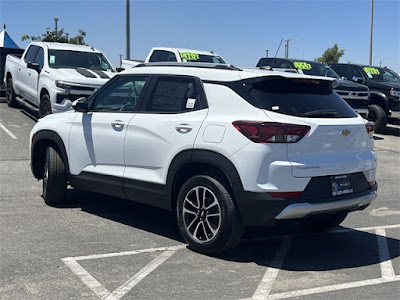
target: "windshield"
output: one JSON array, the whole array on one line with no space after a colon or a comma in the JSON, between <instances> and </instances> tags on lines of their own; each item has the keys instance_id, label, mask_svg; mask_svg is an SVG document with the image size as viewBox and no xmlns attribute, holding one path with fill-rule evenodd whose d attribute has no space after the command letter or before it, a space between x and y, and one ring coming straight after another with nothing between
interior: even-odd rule
<instances>
[{"instance_id":1,"label":"windshield","mask_svg":"<svg viewBox=\"0 0 400 300\"><path fill-rule=\"evenodd\" d=\"M370 80L378 82L400 82L400 76L393 71L389 69L376 67L372 67L364 66L363 69L369 78Z\"/></svg>"},{"instance_id":2,"label":"windshield","mask_svg":"<svg viewBox=\"0 0 400 300\"><path fill-rule=\"evenodd\" d=\"M226 64L226 63L220 56L214 55L207 55L194 53L188 52L181 52L179 53L181 57L183 62L191 62L210 63L215 63Z\"/></svg>"},{"instance_id":3,"label":"windshield","mask_svg":"<svg viewBox=\"0 0 400 300\"><path fill-rule=\"evenodd\" d=\"M312 62L308 62L297 61L293 62L295 66L299 71L300 72L309 75L320 76L329 77L337 79L340 79L340 77L333 69L326 65L320 63Z\"/></svg>"},{"instance_id":4,"label":"windshield","mask_svg":"<svg viewBox=\"0 0 400 300\"><path fill-rule=\"evenodd\" d=\"M73 69L82 68L94 70L109 71L113 70L111 66L102 53L94 52L68 51L70 50L49 50L49 58L48 56L49 64L50 68L71 68Z\"/></svg>"}]
</instances>

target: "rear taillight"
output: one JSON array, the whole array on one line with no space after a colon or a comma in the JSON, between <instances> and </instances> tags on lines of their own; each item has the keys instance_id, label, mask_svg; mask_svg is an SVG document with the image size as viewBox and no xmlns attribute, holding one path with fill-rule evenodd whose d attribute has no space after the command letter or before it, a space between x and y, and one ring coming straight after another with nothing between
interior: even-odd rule
<instances>
[{"instance_id":1,"label":"rear taillight","mask_svg":"<svg viewBox=\"0 0 400 300\"><path fill-rule=\"evenodd\" d=\"M374 123L370 121L368 121L365 125L366 129L368 134L371 139L373 138L374 130Z\"/></svg>"},{"instance_id":2,"label":"rear taillight","mask_svg":"<svg viewBox=\"0 0 400 300\"><path fill-rule=\"evenodd\" d=\"M311 128L305 125L288 124L280 123L264 122L242 121L236 121L232 123L235 128L245 136L252 141L256 143L293 143L297 142L303 138L307 134Z\"/></svg>"}]
</instances>

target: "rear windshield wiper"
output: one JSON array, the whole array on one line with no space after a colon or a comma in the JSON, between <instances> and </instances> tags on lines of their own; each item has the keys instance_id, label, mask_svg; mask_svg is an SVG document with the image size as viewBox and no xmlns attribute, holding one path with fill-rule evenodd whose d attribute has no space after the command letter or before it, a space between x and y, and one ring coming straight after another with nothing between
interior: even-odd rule
<instances>
[{"instance_id":1,"label":"rear windshield wiper","mask_svg":"<svg viewBox=\"0 0 400 300\"><path fill-rule=\"evenodd\" d=\"M320 110L315 110L304 113L303 116L311 117L314 116L335 116L337 115L337 111L332 109L324 109Z\"/></svg>"}]
</instances>

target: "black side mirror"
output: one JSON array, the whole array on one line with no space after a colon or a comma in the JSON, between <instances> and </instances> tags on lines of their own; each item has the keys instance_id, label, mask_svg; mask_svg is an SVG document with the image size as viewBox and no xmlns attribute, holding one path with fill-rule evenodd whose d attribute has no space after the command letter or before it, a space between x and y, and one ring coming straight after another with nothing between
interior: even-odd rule
<instances>
[{"instance_id":1,"label":"black side mirror","mask_svg":"<svg viewBox=\"0 0 400 300\"><path fill-rule=\"evenodd\" d=\"M88 103L88 99L86 97L83 97L79 98L72 103L72 107L73 107L75 111L80 112L87 113L89 109Z\"/></svg>"},{"instance_id":2,"label":"black side mirror","mask_svg":"<svg viewBox=\"0 0 400 300\"><path fill-rule=\"evenodd\" d=\"M363 79L360 77L353 77L352 80L353 81L360 84L364 84L365 83Z\"/></svg>"},{"instance_id":3,"label":"black side mirror","mask_svg":"<svg viewBox=\"0 0 400 300\"><path fill-rule=\"evenodd\" d=\"M27 67L27 68L35 70L38 73L42 72L41 71L39 64L40 63L32 62L28 62Z\"/></svg>"},{"instance_id":4,"label":"black side mirror","mask_svg":"<svg viewBox=\"0 0 400 300\"><path fill-rule=\"evenodd\" d=\"M125 70L125 68L117 67L116 70L117 72L121 72Z\"/></svg>"}]
</instances>

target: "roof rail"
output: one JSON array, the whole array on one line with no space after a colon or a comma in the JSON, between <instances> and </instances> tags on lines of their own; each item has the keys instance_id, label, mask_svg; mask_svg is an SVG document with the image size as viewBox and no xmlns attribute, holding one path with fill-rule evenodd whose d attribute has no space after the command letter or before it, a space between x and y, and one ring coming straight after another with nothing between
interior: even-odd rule
<instances>
[{"instance_id":1,"label":"roof rail","mask_svg":"<svg viewBox=\"0 0 400 300\"><path fill-rule=\"evenodd\" d=\"M186 67L203 68L218 69L229 70L242 71L242 69L241 69L229 64L205 63L201 62L202 63L196 62L152 62L148 63L141 63L134 67L158 67L162 66L171 67Z\"/></svg>"}]
</instances>

